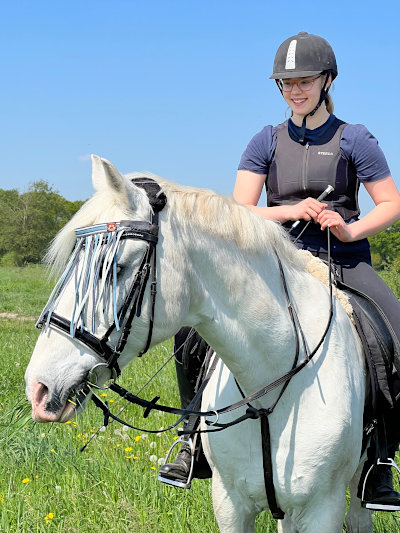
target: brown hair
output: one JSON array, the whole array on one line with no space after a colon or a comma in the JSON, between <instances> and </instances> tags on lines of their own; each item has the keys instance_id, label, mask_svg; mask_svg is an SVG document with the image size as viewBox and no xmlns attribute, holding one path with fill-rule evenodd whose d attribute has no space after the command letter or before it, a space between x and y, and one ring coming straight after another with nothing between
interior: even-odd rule
<instances>
[{"instance_id":1,"label":"brown hair","mask_svg":"<svg viewBox=\"0 0 400 533\"><path fill-rule=\"evenodd\" d=\"M334 110L334 104L332 98L328 93L325 99L325 102L326 108L328 112L328 113L332 114Z\"/></svg>"}]
</instances>

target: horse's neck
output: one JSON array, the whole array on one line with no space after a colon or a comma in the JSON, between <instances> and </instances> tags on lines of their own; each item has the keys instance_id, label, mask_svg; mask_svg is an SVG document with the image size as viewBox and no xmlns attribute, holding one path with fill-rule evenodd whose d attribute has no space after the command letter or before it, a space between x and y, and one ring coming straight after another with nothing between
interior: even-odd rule
<instances>
[{"instance_id":1,"label":"horse's neck","mask_svg":"<svg viewBox=\"0 0 400 533\"><path fill-rule=\"evenodd\" d=\"M201 246L193 246L190 251L192 300L191 323L207 341L214 348L245 388L254 384L260 377L260 373L272 377L280 375L291 368L295 351L295 341L293 328L289 314L281 276L274 252L258 255L241 252L232 243L220 241L216 243ZM287 282L292 287L300 286L298 291L291 291L294 299L300 299L310 281L306 274L297 273L292 269L287 269ZM296 277L305 279L298 283Z\"/></svg>"}]
</instances>

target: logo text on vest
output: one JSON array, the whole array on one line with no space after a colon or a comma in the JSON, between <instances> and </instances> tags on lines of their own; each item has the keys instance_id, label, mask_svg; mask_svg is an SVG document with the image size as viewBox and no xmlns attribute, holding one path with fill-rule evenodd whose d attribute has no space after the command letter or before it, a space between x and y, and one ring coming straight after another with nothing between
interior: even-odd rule
<instances>
[{"instance_id":1,"label":"logo text on vest","mask_svg":"<svg viewBox=\"0 0 400 533\"><path fill-rule=\"evenodd\" d=\"M318 151L318 155L331 156L335 155L333 153L333 152L322 151Z\"/></svg>"}]
</instances>

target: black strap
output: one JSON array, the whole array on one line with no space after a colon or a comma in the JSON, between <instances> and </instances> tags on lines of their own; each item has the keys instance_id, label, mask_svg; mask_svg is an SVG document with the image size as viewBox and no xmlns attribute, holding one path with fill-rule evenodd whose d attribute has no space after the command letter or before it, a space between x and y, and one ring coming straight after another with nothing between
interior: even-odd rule
<instances>
[{"instance_id":1,"label":"black strap","mask_svg":"<svg viewBox=\"0 0 400 533\"><path fill-rule=\"evenodd\" d=\"M99 338L92 334L86 329L77 328L75 334L75 339L87 346L102 358L111 358L114 352L114 350L107 343L105 338ZM70 335L70 321L52 311L50 322L51 326L69 335ZM42 329L46 325L47 312L42 318L41 322L37 324L38 329Z\"/></svg>"},{"instance_id":2,"label":"black strap","mask_svg":"<svg viewBox=\"0 0 400 533\"><path fill-rule=\"evenodd\" d=\"M156 181L149 177L144 176L142 177L138 177L130 179L134 185L143 189L144 189L148 197L151 206L155 212L161 211L165 206L167 202L167 198L165 194L161 190L159 185Z\"/></svg>"},{"instance_id":3,"label":"black strap","mask_svg":"<svg viewBox=\"0 0 400 533\"><path fill-rule=\"evenodd\" d=\"M269 508L274 519L284 519L284 512L279 507L277 503L273 480L273 471L271 451L271 443L269 423L268 414L268 410L260 416L261 428L262 450L264 481L267 497Z\"/></svg>"}]
</instances>

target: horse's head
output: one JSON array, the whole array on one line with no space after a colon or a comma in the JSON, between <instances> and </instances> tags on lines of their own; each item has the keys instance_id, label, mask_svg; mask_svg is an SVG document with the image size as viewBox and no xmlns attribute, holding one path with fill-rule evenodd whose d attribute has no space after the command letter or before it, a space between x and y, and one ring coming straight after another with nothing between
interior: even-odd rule
<instances>
[{"instance_id":1,"label":"horse's head","mask_svg":"<svg viewBox=\"0 0 400 533\"><path fill-rule=\"evenodd\" d=\"M179 323L173 320L153 326L154 312L162 317L165 310L165 292L161 288L173 286L177 273L166 269L165 278L156 271L155 248L163 261L168 255L164 249L166 231L158 238L158 212L164 205L158 185L148 177L132 179L121 175L108 161L93 156L93 184L96 192L56 237L49 250L48 258L53 267L63 272L38 322L41 332L26 372L26 386L27 396L32 405L32 417L38 421L66 421L84 407L90 394L90 382L100 386L134 357L147 349L149 345L166 339L178 329ZM155 303L152 296L156 288L156 275L158 279L158 294ZM148 184L151 189L150 200L144 189ZM159 218L167 218L164 211Z\"/></svg>"}]
</instances>

